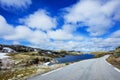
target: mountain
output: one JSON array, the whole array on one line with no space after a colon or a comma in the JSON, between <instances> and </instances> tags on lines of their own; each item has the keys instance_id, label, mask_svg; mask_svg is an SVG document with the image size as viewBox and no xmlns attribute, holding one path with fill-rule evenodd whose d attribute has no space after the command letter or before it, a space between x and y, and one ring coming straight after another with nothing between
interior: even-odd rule
<instances>
[{"instance_id":1,"label":"mountain","mask_svg":"<svg viewBox=\"0 0 120 80\"><path fill-rule=\"evenodd\" d=\"M9 53L17 53L15 52L19 53L24 52L22 53L27 52L31 52L29 53L33 52L37 52L37 55L50 57L54 58L52 57L62 57L66 55L79 55L83 53L79 51L73 51L59 50L58 51L52 50L46 50L38 48L34 48L22 45L10 45L0 44L0 52ZM5 49L5 50L4 51L4 49ZM7 49L7 50L6 51L6 49Z\"/></svg>"},{"instance_id":2,"label":"mountain","mask_svg":"<svg viewBox=\"0 0 120 80\"><path fill-rule=\"evenodd\" d=\"M31 52L37 50L42 50L40 49L34 48L21 45L10 45L0 44L0 51L4 50L2 49L6 47L9 48L10 48L16 51L17 52Z\"/></svg>"}]
</instances>

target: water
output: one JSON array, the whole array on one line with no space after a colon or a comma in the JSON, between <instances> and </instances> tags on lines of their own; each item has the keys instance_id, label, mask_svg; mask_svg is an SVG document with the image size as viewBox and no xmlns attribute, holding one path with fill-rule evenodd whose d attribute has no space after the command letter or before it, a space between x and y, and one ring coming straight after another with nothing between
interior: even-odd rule
<instances>
[{"instance_id":1,"label":"water","mask_svg":"<svg viewBox=\"0 0 120 80\"><path fill-rule=\"evenodd\" d=\"M94 55L92 54L84 54L80 55L67 55L64 57L58 58L56 58L54 59L58 61L58 63L65 63L70 62L74 62L82 60L94 58Z\"/></svg>"}]
</instances>

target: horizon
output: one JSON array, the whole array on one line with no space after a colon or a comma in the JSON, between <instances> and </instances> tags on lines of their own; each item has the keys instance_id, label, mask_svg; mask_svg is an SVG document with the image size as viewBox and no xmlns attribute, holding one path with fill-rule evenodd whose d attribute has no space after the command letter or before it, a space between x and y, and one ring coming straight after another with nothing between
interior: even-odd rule
<instances>
[{"instance_id":1,"label":"horizon","mask_svg":"<svg viewBox=\"0 0 120 80\"><path fill-rule=\"evenodd\" d=\"M120 46L120 11L119 6L120 8L120 0L60 0L62 1L54 0L50 0L52 1L46 0L12 0L14 1L8 0L0 0L0 44L17 45L15 44L22 45L38 48L48 50L67 50L72 51L70 50L80 51L84 52L84 51L88 52L97 51L108 51L113 50L117 47Z\"/></svg>"}]
</instances>

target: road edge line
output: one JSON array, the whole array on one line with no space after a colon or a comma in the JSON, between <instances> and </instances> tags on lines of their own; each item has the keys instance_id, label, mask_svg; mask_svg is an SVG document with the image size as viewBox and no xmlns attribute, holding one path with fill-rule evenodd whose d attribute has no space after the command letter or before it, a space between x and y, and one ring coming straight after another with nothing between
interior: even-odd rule
<instances>
[{"instance_id":1,"label":"road edge line","mask_svg":"<svg viewBox=\"0 0 120 80\"><path fill-rule=\"evenodd\" d=\"M105 60L105 62L109 65L113 66L113 65L109 63Z\"/></svg>"},{"instance_id":2,"label":"road edge line","mask_svg":"<svg viewBox=\"0 0 120 80\"><path fill-rule=\"evenodd\" d=\"M105 60L105 62L109 65L110 65L118 72L120 72L120 69L116 68L116 67L109 63Z\"/></svg>"},{"instance_id":3,"label":"road edge line","mask_svg":"<svg viewBox=\"0 0 120 80\"><path fill-rule=\"evenodd\" d=\"M120 72L120 70L118 68L114 67L115 70L119 72Z\"/></svg>"}]
</instances>

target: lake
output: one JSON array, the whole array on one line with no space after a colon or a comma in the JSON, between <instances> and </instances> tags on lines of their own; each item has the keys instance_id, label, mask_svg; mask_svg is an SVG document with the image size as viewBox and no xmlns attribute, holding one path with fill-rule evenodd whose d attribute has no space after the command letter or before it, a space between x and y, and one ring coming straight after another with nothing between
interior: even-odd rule
<instances>
[{"instance_id":1,"label":"lake","mask_svg":"<svg viewBox=\"0 0 120 80\"><path fill-rule=\"evenodd\" d=\"M65 63L70 62L74 62L82 60L94 58L94 55L92 54L84 54L80 55L67 55L64 57L58 58L56 58L54 59L58 61L58 63Z\"/></svg>"}]
</instances>

